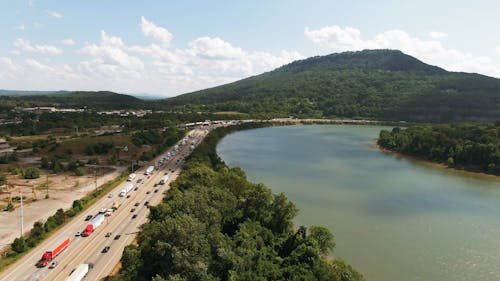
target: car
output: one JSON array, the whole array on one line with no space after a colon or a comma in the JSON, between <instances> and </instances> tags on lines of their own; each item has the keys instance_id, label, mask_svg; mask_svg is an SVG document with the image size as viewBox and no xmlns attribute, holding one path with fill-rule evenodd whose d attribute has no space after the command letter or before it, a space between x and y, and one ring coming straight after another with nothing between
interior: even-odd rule
<instances>
[{"instance_id":1,"label":"car","mask_svg":"<svg viewBox=\"0 0 500 281\"><path fill-rule=\"evenodd\" d=\"M144 182L143 181L142 177L141 179L138 179L137 182L138 183Z\"/></svg>"},{"instance_id":2,"label":"car","mask_svg":"<svg viewBox=\"0 0 500 281\"><path fill-rule=\"evenodd\" d=\"M167 191L163 191L162 193L163 195L167 194Z\"/></svg>"},{"instance_id":3,"label":"car","mask_svg":"<svg viewBox=\"0 0 500 281\"><path fill-rule=\"evenodd\" d=\"M110 247L111 246L105 246L102 251L102 253L107 253L109 251Z\"/></svg>"},{"instance_id":4,"label":"car","mask_svg":"<svg viewBox=\"0 0 500 281\"><path fill-rule=\"evenodd\" d=\"M140 204L141 203L137 202L133 205L136 207L140 205Z\"/></svg>"},{"instance_id":5,"label":"car","mask_svg":"<svg viewBox=\"0 0 500 281\"><path fill-rule=\"evenodd\" d=\"M92 219L93 216L91 215L87 215L85 219L85 221L90 221L88 220Z\"/></svg>"},{"instance_id":6,"label":"car","mask_svg":"<svg viewBox=\"0 0 500 281\"><path fill-rule=\"evenodd\" d=\"M131 195L129 193L126 197L126 198L130 198Z\"/></svg>"},{"instance_id":7,"label":"car","mask_svg":"<svg viewBox=\"0 0 500 281\"><path fill-rule=\"evenodd\" d=\"M121 235L119 234L117 234L114 238L114 240L116 240L120 239Z\"/></svg>"},{"instance_id":8,"label":"car","mask_svg":"<svg viewBox=\"0 0 500 281\"><path fill-rule=\"evenodd\" d=\"M129 211L132 212L136 211L135 210L135 208L133 208Z\"/></svg>"},{"instance_id":9,"label":"car","mask_svg":"<svg viewBox=\"0 0 500 281\"><path fill-rule=\"evenodd\" d=\"M154 193L156 193L160 190L156 189L155 188Z\"/></svg>"},{"instance_id":10,"label":"car","mask_svg":"<svg viewBox=\"0 0 500 281\"><path fill-rule=\"evenodd\" d=\"M81 236L81 231L77 231L75 234L75 236Z\"/></svg>"},{"instance_id":11,"label":"car","mask_svg":"<svg viewBox=\"0 0 500 281\"><path fill-rule=\"evenodd\" d=\"M113 197L111 193L110 195L109 193L108 198L112 198Z\"/></svg>"},{"instance_id":12,"label":"car","mask_svg":"<svg viewBox=\"0 0 500 281\"><path fill-rule=\"evenodd\" d=\"M58 264L58 262L57 261L53 261L49 266L49 269L51 269L55 268Z\"/></svg>"},{"instance_id":13,"label":"car","mask_svg":"<svg viewBox=\"0 0 500 281\"><path fill-rule=\"evenodd\" d=\"M137 216L137 214L134 214L132 217L132 219L135 219Z\"/></svg>"},{"instance_id":14,"label":"car","mask_svg":"<svg viewBox=\"0 0 500 281\"><path fill-rule=\"evenodd\" d=\"M146 206L149 205L149 201L145 201L144 205Z\"/></svg>"},{"instance_id":15,"label":"car","mask_svg":"<svg viewBox=\"0 0 500 281\"><path fill-rule=\"evenodd\" d=\"M158 185L158 183L156 183L155 182L154 187L157 187Z\"/></svg>"},{"instance_id":16,"label":"car","mask_svg":"<svg viewBox=\"0 0 500 281\"><path fill-rule=\"evenodd\" d=\"M150 194L152 192L148 191L147 190L146 194Z\"/></svg>"},{"instance_id":17,"label":"car","mask_svg":"<svg viewBox=\"0 0 500 281\"><path fill-rule=\"evenodd\" d=\"M137 191L138 189L138 187L136 187L135 186L134 191Z\"/></svg>"},{"instance_id":18,"label":"car","mask_svg":"<svg viewBox=\"0 0 500 281\"><path fill-rule=\"evenodd\" d=\"M107 232L105 236L106 238L107 236L107 238L111 236L113 234L111 232Z\"/></svg>"}]
</instances>

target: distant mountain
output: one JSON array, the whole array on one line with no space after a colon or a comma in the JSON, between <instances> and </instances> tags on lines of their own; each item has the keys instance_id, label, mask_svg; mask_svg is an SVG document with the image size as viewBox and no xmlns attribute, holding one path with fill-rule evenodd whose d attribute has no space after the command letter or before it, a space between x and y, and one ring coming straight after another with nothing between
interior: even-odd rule
<instances>
[{"instance_id":1,"label":"distant mountain","mask_svg":"<svg viewBox=\"0 0 500 281\"><path fill-rule=\"evenodd\" d=\"M16 107L54 106L60 108L81 108L85 107L97 110L106 109L138 109L146 106L144 101L132 96L106 91L91 92L87 91L76 91L74 92L50 92L49 94L23 95L17 94L19 95L0 96L1 109L6 109Z\"/></svg>"},{"instance_id":2,"label":"distant mountain","mask_svg":"<svg viewBox=\"0 0 500 281\"><path fill-rule=\"evenodd\" d=\"M337 117L354 117L398 120L439 122L444 121L488 121L500 119L500 80L478 74L451 72L424 63L397 50L363 50L365 51L339 53L296 61L269 72L232 83L163 100L162 103L169 106L190 106L194 108L213 111L237 111L247 113L258 113L270 116Z\"/></svg>"},{"instance_id":3,"label":"distant mountain","mask_svg":"<svg viewBox=\"0 0 500 281\"><path fill-rule=\"evenodd\" d=\"M25 96L42 95L46 95L57 94L68 93L68 91L37 91L17 90L8 90L0 89L0 96Z\"/></svg>"}]
</instances>

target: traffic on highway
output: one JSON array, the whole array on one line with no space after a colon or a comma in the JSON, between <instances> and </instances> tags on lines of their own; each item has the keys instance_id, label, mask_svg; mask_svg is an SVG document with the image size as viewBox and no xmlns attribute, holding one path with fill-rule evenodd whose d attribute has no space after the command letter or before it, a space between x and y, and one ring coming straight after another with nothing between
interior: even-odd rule
<instances>
[{"instance_id":1,"label":"traffic on highway","mask_svg":"<svg viewBox=\"0 0 500 281\"><path fill-rule=\"evenodd\" d=\"M112 273L119 261L125 246L132 243L140 229L141 225L147 222L148 206L159 204L169 188L171 182L175 180L179 174L185 159L210 131L206 128L196 128L191 131L173 147L155 159L148 165L130 175L128 179L99 200L85 211L77 216L70 222L23 257L0 275L0 281L27 280L53 280L57 281L74 280L98 280Z\"/></svg>"}]
</instances>

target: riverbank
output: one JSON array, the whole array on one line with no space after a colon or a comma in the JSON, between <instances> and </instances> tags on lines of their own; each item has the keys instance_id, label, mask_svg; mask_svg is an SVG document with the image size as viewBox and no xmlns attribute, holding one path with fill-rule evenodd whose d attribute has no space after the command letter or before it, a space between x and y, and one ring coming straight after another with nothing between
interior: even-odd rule
<instances>
[{"instance_id":1,"label":"riverbank","mask_svg":"<svg viewBox=\"0 0 500 281\"><path fill-rule=\"evenodd\" d=\"M500 182L500 176L495 175L486 173L479 171L474 171L463 169L456 167L445 165L447 164L432 161L417 157L418 156L409 155L399 152L388 149L381 146L377 143L377 140L374 140L372 144L374 148L378 149L385 154L392 156L399 159L405 159L422 166L438 169L454 174L459 175L480 179L491 180Z\"/></svg>"}]
</instances>

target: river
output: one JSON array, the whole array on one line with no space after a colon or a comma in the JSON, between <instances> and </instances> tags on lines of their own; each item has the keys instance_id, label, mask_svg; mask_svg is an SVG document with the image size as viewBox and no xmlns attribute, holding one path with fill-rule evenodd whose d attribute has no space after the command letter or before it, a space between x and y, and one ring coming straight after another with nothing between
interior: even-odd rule
<instances>
[{"instance_id":1,"label":"river","mask_svg":"<svg viewBox=\"0 0 500 281\"><path fill-rule=\"evenodd\" d=\"M374 146L374 140L383 127L373 126L317 125L304 125L257 129L237 132L223 138L217 148L219 156L230 166L238 166L244 169L250 181L264 183L276 193L283 192L301 209L295 221L299 225L324 225L334 233L337 246L333 254L344 259L364 275L368 281L411 281L415 280L448 281L473 280L483 281L500 280L500 179L494 177L478 176L433 166L383 153Z\"/></svg>"}]
</instances>

